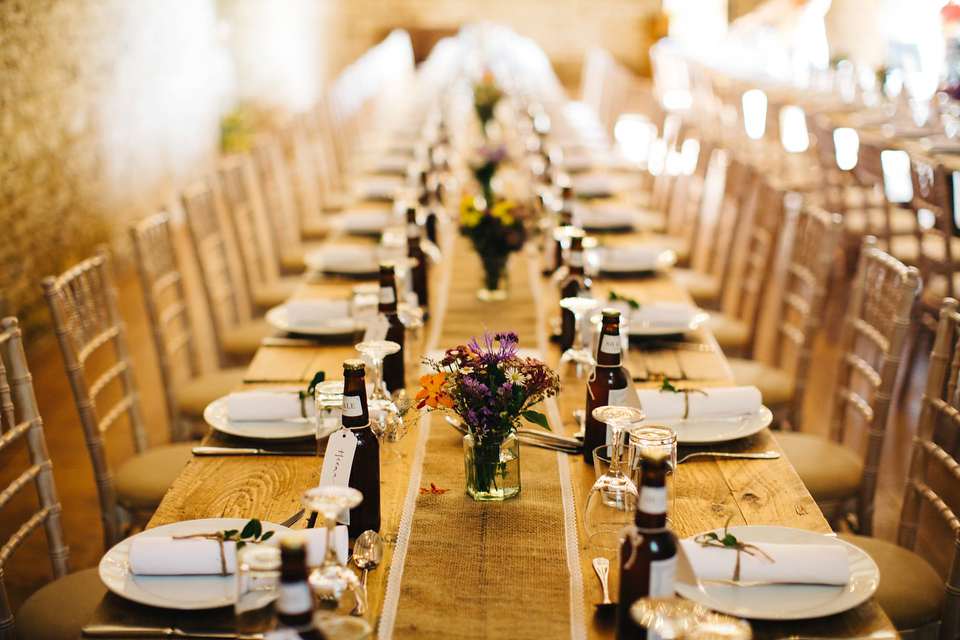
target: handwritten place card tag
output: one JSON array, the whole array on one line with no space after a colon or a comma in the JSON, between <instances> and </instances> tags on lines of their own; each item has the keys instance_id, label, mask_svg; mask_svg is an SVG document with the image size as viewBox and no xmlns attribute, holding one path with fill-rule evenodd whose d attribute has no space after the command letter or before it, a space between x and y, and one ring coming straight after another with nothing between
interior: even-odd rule
<instances>
[{"instance_id":1,"label":"handwritten place card tag","mask_svg":"<svg viewBox=\"0 0 960 640\"><path fill-rule=\"evenodd\" d=\"M375 317L371 318L367 325L363 340L366 341L380 341L385 340L389 329L389 322L386 316L379 312Z\"/></svg>"},{"instance_id":2,"label":"handwritten place card tag","mask_svg":"<svg viewBox=\"0 0 960 640\"><path fill-rule=\"evenodd\" d=\"M338 486L345 487L349 486L349 481L358 441L356 436L349 429L343 428L333 433L329 437L320 475L319 486ZM347 512L338 520L343 524L349 524L349 512Z\"/></svg>"}]
</instances>

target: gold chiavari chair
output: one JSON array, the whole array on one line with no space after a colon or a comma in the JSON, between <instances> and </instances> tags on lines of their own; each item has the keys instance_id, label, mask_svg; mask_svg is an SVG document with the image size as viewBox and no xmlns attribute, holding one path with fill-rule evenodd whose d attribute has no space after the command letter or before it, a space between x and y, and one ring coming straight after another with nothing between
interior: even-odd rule
<instances>
[{"instance_id":1,"label":"gold chiavari chair","mask_svg":"<svg viewBox=\"0 0 960 640\"><path fill-rule=\"evenodd\" d=\"M328 227L324 215L321 190L317 178L319 171L308 139L306 135L304 122L308 116L302 114L292 115L289 125L281 128L279 134L285 158L289 167L295 197L300 218L298 222L301 235L305 240L326 238L328 232ZM281 253L281 265L285 264Z\"/></svg>"},{"instance_id":2,"label":"gold chiavari chair","mask_svg":"<svg viewBox=\"0 0 960 640\"><path fill-rule=\"evenodd\" d=\"M21 333L16 318L8 317L0 322L0 453L9 454L16 450L20 442L25 443L30 461L22 471L0 494L0 507L10 511L13 497L33 484L37 493L37 506L0 549L0 640L73 639L80 637L81 626L89 620L106 591L95 568L70 574L69 551L62 528L60 504L53 476L53 470L46 443L43 424L37 406L31 376L24 353ZM54 580L33 593L19 608L15 620L4 584L4 568L15 550L40 527L44 529ZM20 456L5 457L13 465ZM5 514L3 518L14 518L13 514Z\"/></svg>"},{"instance_id":3,"label":"gold chiavari chair","mask_svg":"<svg viewBox=\"0 0 960 640\"><path fill-rule=\"evenodd\" d=\"M242 383L245 367L235 367L204 373L201 369L199 348L170 229L169 214L160 213L145 220L130 229L136 262L152 334L156 349L169 419L171 441L181 441L198 431L197 426L203 424L203 411L208 404L234 390Z\"/></svg>"},{"instance_id":4,"label":"gold chiavari chair","mask_svg":"<svg viewBox=\"0 0 960 640\"><path fill-rule=\"evenodd\" d=\"M877 478L892 396L915 296L919 287L919 274L915 267L907 267L875 246L874 238L865 238L847 307L840 345L841 352L828 437L808 432L777 432L776 436L785 453L809 491L836 528L844 518L853 531L871 535Z\"/></svg>"},{"instance_id":5,"label":"gold chiavari chair","mask_svg":"<svg viewBox=\"0 0 960 640\"><path fill-rule=\"evenodd\" d=\"M213 191L208 183L200 182L187 189L182 195L183 205L193 252L200 271L202 288L213 319L212 327L218 352L219 365L225 368L239 362L248 362L256 352L263 338L272 334L274 330L264 319L252 319L252 306L247 286L242 276L236 275L227 237L221 225Z\"/></svg>"},{"instance_id":6,"label":"gold chiavari chair","mask_svg":"<svg viewBox=\"0 0 960 640\"><path fill-rule=\"evenodd\" d=\"M955 446L960 430L960 399L957 394L957 384L960 377L960 315L957 301L947 297L942 307L925 386L898 528L897 544L876 538L840 534L841 538L862 548L876 561L880 570L880 586L874 596L903 637L927 637L951 640L956 638L960 629L960 524L956 514L960 508L960 465L957 461ZM953 545L944 544L949 539Z\"/></svg>"},{"instance_id":7,"label":"gold chiavari chair","mask_svg":"<svg viewBox=\"0 0 960 640\"><path fill-rule=\"evenodd\" d=\"M267 309L284 303L301 284L301 279L295 275L281 276L279 259L275 251L275 244L272 240L273 232L264 212L263 203L258 190L250 157L236 154L224 159L218 171L228 218L242 259L241 263L255 306L260 309Z\"/></svg>"},{"instance_id":8,"label":"gold chiavari chair","mask_svg":"<svg viewBox=\"0 0 960 640\"><path fill-rule=\"evenodd\" d=\"M127 534L139 515L149 514L158 506L168 488L192 456L190 443L165 444L149 448L145 424L128 349L125 326L118 311L117 294L108 250L100 248L95 255L70 269L60 276L44 278L42 285L92 461L98 490L106 547L110 547ZM125 418L129 425L135 454L112 469L106 452L106 431Z\"/></svg>"},{"instance_id":9,"label":"gold chiavari chair","mask_svg":"<svg viewBox=\"0 0 960 640\"><path fill-rule=\"evenodd\" d=\"M761 314L758 330L763 331L772 324L774 331L769 358L728 358L735 382L740 385L754 385L760 389L764 404L774 411L775 421L784 428L798 429L802 421L802 408L815 336L822 323L824 302L842 226L842 218L837 214L830 214L815 206L805 206L799 193L785 195L785 224L767 290L775 292L776 304L771 300L766 308L774 314L769 323L764 321L766 311Z\"/></svg>"}]
</instances>

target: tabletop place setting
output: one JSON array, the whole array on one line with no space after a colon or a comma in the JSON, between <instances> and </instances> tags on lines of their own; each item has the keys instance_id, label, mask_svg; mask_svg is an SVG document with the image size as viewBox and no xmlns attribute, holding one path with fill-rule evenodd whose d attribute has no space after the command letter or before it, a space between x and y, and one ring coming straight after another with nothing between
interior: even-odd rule
<instances>
[{"instance_id":1,"label":"tabletop place setting","mask_svg":"<svg viewBox=\"0 0 960 640\"><path fill-rule=\"evenodd\" d=\"M139 527L109 543L96 571L108 593L82 628L82 636L337 640L408 638L724 639L895 638L899 631L878 602L882 562L854 539L871 534L874 485L861 484L871 466L857 466L853 489L824 501L805 475L810 465L830 465L833 449L806 447L807 460L795 451L807 378L823 374L809 364L812 339L820 328L871 341L874 355L844 359L868 380L842 389L849 413L879 421L891 402L890 351L903 346L916 273L870 242L853 244L850 273L828 280L834 258L848 249L822 198L807 204L764 161L767 151L710 127L699 104L666 111L666 123L631 114L608 124L569 99L540 46L507 27L482 23L442 39L419 66L400 75L407 38L392 35L343 72L340 110L354 115L322 150L322 137L301 142L340 162L337 210L321 211L323 235L305 246L295 288L284 302L265 305L241 381L207 400L183 465ZM828 330L824 313L827 286L847 286L845 317ZM665 46L658 60L706 77L707 63ZM890 138L918 139L927 124L916 104L911 127L886 131ZM669 101L674 79L664 65L659 96ZM769 96L798 96L781 84Z\"/></svg>"}]
</instances>

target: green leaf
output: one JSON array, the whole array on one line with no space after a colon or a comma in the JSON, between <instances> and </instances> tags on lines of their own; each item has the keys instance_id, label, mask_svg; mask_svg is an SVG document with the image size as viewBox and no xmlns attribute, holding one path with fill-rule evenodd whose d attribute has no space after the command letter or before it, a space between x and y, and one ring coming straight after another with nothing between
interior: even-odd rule
<instances>
[{"instance_id":1,"label":"green leaf","mask_svg":"<svg viewBox=\"0 0 960 640\"><path fill-rule=\"evenodd\" d=\"M549 431L551 430L547 419L545 415L539 412L531 410L527 410L521 414L523 418L532 423L542 427Z\"/></svg>"},{"instance_id":2,"label":"green leaf","mask_svg":"<svg viewBox=\"0 0 960 640\"><path fill-rule=\"evenodd\" d=\"M259 542L264 542L270 538L274 535L275 531L266 531L260 538Z\"/></svg>"},{"instance_id":3,"label":"green leaf","mask_svg":"<svg viewBox=\"0 0 960 640\"><path fill-rule=\"evenodd\" d=\"M223 532L224 538L226 540L231 540L240 532L237 530L227 530Z\"/></svg>"},{"instance_id":4,"label":"green leaf","mask_svg":"<svg viewBox=\"0 0 960 640\"><path fill-rule=\"evenodd\" d=\"M719 538L717 534L713 532L708 532L710 533L703 534L702 538L707 539L718 540L719 542Z\"/></svg>"},{"instance_id":5,"label":"green leaf","mask_svg":"<svg viewBox=\"0 0 960 640\"><path fill-rule=\"evenodd\" d=\"M246 544L246 542L242 541L237 541L236 546L236 547L238 551L243 548Z\"/></svg>"},{"instance_id":6,"label":"green leaf","mask_svg":"<svg viewBox=\"0 0 960 640\"><path fill-rule=\"evenodd\" d=\"M255 538L259 537L262 532L262 527L260 521L256 519L251 519L243 529L240 536L242 539Z\"/></svg>"},{"instance_id":7,"label":"green leaf","mask_svg":"<svg viewBox=\"0 0 960 640\"><path fill-rule=\"evenodd\" d=\"M611 290L608 295L608 300L613 301L621 301L626 303L628 307L635 310L640 308L640 304L634 299L629 297L618 294Z\"/></svg>"},{"instance_id":8,"label":"green leaf","mask_svg":"<svg viewBox=\"0 0 960 640\"><path fill-rule=\"evenodd\" d=\"M681 391L675 387L672 383L669 378L665 377L662 379L661 391L667 391L677 393Z\"/></svg>"},{"instance_id":9,"label":"green leaf","mask_svg":"<svg viewBox=\"0 0 960 640\"><path fill-rule=\"evenodd\" d=\"M726 534L722 540L723 545L731 547L733 546L737 546L739 542L735 536L731 534Z\"/></svg>"},{"instance_id":10,"label":"green leaf","mask_svg":"<svg viewBox=\"0 0 960 640\"><path fill-rule=\"evenodd\" d=\"M306 392L308 396L312 398L314 394L317 385L325 380L325 371L318 371L313 378L309 384Z\"/></svg>"}]
</instances>

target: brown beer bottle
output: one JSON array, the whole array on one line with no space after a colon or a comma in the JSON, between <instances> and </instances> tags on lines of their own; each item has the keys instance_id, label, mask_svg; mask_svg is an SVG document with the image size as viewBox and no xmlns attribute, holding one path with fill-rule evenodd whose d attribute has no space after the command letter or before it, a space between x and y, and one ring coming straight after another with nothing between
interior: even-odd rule
<instances>
[{"instance_id":1,"label":"brown beer bottle","mask_svg":"<svg viewBox=\"0 0 960 640\"><path fill-rule=\"evenodd\" d=\"M593 418L592 411L598 407L608 405L626 405L628 381L625 373L621 366L621 346L619 330L620 313L614 309L603 309L602 314L602 324L596 358L597 364L588 382L587 389L583 452L585 461L593 466L593 451L596 447L607 444L607 425Z\"/></svg>"},{"instance_id":2,"label":"brown beer bottle","mask_svg":"<svg viewBox=\"0 0 960 640\"><path fill-rule=\"evenodd\" d=\"M364 499L358 506L350 510L348 530L349 537L355 538L367 530L379 531L381 523L380 502L380 451L379 442L371 427L369 415L365 382L365 365L362 359L348 359L343 362L344 386L341 422L343 427L348 428L357 438L357 446L355 451L348 484L362 493Z\"/></svg>"},{"instance_id":3,"label":"brown beer bottle","mask_svg":"<svg viewBox=\"0 0 960 640\"><path fill-rule=\"evenodd\" d=\"M429 304L428 287L428 268L427 259L422 247L422 230L417 221L416 208L408 206L407 213L407 225L408 257L417 263L412 265L410 275L413 290L417 297L419 305L424 312L424 318L427 317Z\"/></svg>"},{"instance_id":4,"label":"brown beer bottle","mask_svg":"<svg viewBox=\"0 0 960 640\"><path fill-rule=\"evenodd\" d=\"M280 540L281 561L279 589L275 607L277 620L277 626L281 629L286 628L295 630L304 640L324 640L325 636L314 624L314 596L307 579L306 552L305 539L298 535L289 535Z\"/></svg>"},{"instance_id":5,"label":"brown beer bottle","mask_svg":"<svg viewBox=\"0 0 960 640\"><path fill-rule=\"evenodd\" d=\"M405 328L397 313L397 291L394 264L390 263L380 264L379 283L379 300L378 311L386 317L389 327L385 339L398 343L402 347L398 352L385 356L383 362L383 381L389 393L393 393L405 387L404 364L403 348L404 344Z\"/></svg>"},{"instance_id":6,"label":"brown beer bottle","mask_svg":"<svg viewBox=\"0 0 960 640\"><path fill-rule=\"evenodd\" d=\"M639 489L639 502L634 525L624 528L619 551L620 581L617 615L617 640L647 640L646 631L635 623L630 614L630 606L642 597L668 597L674 595L676 574L678 541L674 533L667 528L666 516L667 502L667 491L665 480L668 462L666 456L643 456L641 464L641 485Z\"/></svg>"},{"instance_id":7,"label":"brown beer bottle","mask_svg":"<svg viewBox=\"0 0 960 640\"><path fill-rule=\"evenodd\" d=\"M583 239L585 234L580 230L575 230L571 232L571 244L567 260L568 274L560 284L560 298L580 296L589 296L592 286L592 280L584 273ZM574 341L576 328L575 317L571 311L561 307L561 319L560 348L562 352L572 347Z\"/></svg>"},{"instance_id":8,"label":"brown beer bottle","mask_svg":"<svg viewBox=\"0 0 960 640\"><path fill-rule=\"evenodd\" d=\"M562 190L561 201L561 207L558 213L558 219L557 228L568 227L575 226L574 209L574 197L572 187L568 186L564 186ZM563 262L562 257L563 246L560 239L555 239L554 255L553 260L553 271L561 266Z\"/></svg>"}]
</instances>

